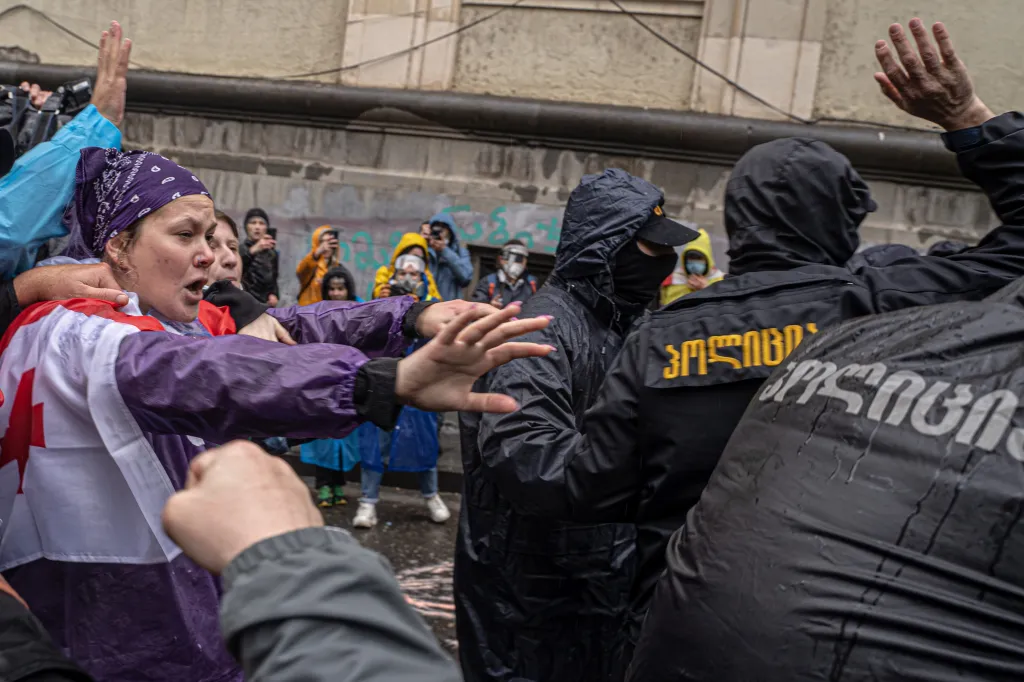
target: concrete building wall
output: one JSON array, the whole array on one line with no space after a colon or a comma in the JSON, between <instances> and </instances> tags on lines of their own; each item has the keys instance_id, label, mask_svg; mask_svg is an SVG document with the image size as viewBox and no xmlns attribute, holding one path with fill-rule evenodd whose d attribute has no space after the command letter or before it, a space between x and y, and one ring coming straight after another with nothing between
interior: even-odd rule
<instances>
[{"instance_id":1,"label":"concrete building wall","mask_svg":"<svg viewBox=\"0 0 1024 682\"><path fill-rule=\"evenodd\" d=\"M603 11L582 8L583 2L561 9L558 2L543 2L551 8L527 7L508 8L504 12L460 36L453 89L464 92L675 109L688 109L695 64L654 38L640 26L607 2L599 4ZM701 30L701 3L661 2L639 16L673 42L695 54ZM477 20L504 5L476 0L476 4L463 3L462 24Z\"/></svg>"},{"instance_id":2,"label":"concrete building wall","mask_svg":"<svg viewBox=\"0 0 1024 682\"><path fill-rule=\"evenodd\" d=\"M905 23L917 15L929 25L941 19L951 32L960 55L972 73L978 93L995 111L1003 111L1024 107L1024 78L1020 71L1019 37L1024 31L1024 16L1020 2L1013 0L934 0L924 3L914 0L865 0L849 1L829 0L824 45L815 101L815 115L923 127L922 122L899 112L880 93L871 75L877 70L873 45L877 39L887 39L887 27L894 22Z\"/></svg>"},{"instance_id":3,"label":"concrete building wall","mask_svg":"<svg viewBox=\"0 0 1024 682\"><path fill-rule=\"evenodd\" d=\"M650 34L607 0L120 0L35 0L31 6L92 41L113 17L121 20L135 42L134 61L141 67L190 73L273 78L325 70L330 72L308 78L347 85L440 90L671 109L760 118L832 118L927 127L894 109L873 84L875 39L885 37L888 24L920 14L927 21L945 19L975 77L979 92L997 110L1011 109L1024 99L1024 80L1017 71L1016 39L1024 29L1024 16L1015 0L934 0L923 5L915 0L620 0L620 4L676 45L779 109L774 112ZM48 64L93 64L95 51L14 0L0 0L0 53L10 56L22 48Z\"/></svg>"},{"instance_id":4,"label":"concrete building wall","mask_svg":"<svg viewBox=\"0 0 1024 682\"><path fill-rule=\"evenodd\" d=\"M33 0L31 6L94 43L113 18L119 20L134 43L132 57L135 66L158 70L219 75L273 78L342 65L349 0L104 0ZM17 45L39 56L44 64L94 65L97 51L67 34L30 9L15 9L19 0L0 0L0 45ZM337 73L324 79L337 83Z\"/></svg>"},{"instance_id":5,"label":"concrete building wall","mask_svg":"<svg viewBox=\"0 0 1024 682\"><path fill-rule=\"evenodd\" d=\"M729 168L722 166L489 143L469 139L445 138L131 113L125 123L126 145L156 150L195 170L210 189L218 206L239 219L254 204L266 208L279 232L282 292L286 301L294 299L299 284L292 273L299 260L310 248L310 235L318 225L329 223L342 230L342 258L357 277L360 293L366 294L376 268L390 260L391 251L403 232L413 230L432 213L444 210L454 213L465 241L474 246L498 247L511 237L521 238L536 253L554 254L560 234L564 202L583 174L619 166L664 188L668 214L695 222L711 232L717 256L727 269L721 209ZM978 193L873 181L872 188L880 209L867 220L862 232L864 244L903 242L918 248L944 237L977 241L994 221L984 197Z\"/></svg>"}]
</instances>

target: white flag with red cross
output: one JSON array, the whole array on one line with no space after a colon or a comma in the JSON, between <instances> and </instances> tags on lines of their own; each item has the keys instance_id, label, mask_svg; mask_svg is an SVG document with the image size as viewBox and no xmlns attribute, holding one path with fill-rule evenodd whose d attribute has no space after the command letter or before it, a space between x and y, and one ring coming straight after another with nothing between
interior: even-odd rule
<instances>
[{"instance_id":1,"label":"white flag with red cross","mask_svg":"<svg viewBox=\"0 0 1024 682\"><path fill-rule=\"evenodd\" d=\"M25 311L0 341L0 498L0 571L41 558L59 561L145 564L167 562L181 551L163 532L160 515L174 488L155 452L128 410L117 388L115 366L121 341L129 334L163 329L153 317L125 315L102 301L80 299L39 304Z\"/></svg>"}]
</instances>

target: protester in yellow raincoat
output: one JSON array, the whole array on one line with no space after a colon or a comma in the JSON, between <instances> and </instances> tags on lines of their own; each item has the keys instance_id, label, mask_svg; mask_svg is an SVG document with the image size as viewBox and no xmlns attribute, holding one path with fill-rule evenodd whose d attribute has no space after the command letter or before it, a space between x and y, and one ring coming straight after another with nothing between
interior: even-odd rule
<instances>
[{"instance_id":1,"label":"protester in yellow raincoat","mask_svg":"<svg viewBox=\"0 0 1024 682\"><path fill-rule=\"evenodd\" d=\"M427 262L427 242L419 233L408 233L403 235L393 252L389 265L382 266L376 271L373 292L373 298L381 298L391 295L390 284L395 274L395 261L401 256L410 253L418 256ZM432 273L426 268L425 273L427 288L427 299L441 300Z\"/></svg>"},{"instance_id":2,"label":"protester in yellow raincoat","mask_svg":"<svg viewBox=\"0 0 1024 682\"><path fill-rule=\"evenodd\" d=\"M313 232L311 240L311 250L299 263L296 269L296 273L300 283L300 290L298 298L298 305L308 305L322 300L322 280L328 270L341 264L339 258L339 243L338 232L329 225L322 225Z\"/></svg>"},{"instance_id":3,"label":"protester in yellow raincoat","mask_svg":"<svg viewBox=\"0 0 1024 682\"><path fill-rule=\"evenodd\" d=\"M700 228L700 237L686 245L680 257L682 272L674 272L662 285L659 303L663 306L681 297L702 289L724 278L724 273L715 267L714 258L708 233Z\"/></svg>"}]
</instances>

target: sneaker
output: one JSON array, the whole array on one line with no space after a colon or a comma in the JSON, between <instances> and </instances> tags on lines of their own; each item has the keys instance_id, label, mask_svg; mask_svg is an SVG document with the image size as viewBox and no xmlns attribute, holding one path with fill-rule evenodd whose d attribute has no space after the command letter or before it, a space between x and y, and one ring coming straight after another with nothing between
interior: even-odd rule
<instances>
[{"instance_id":1,"label":"sneaker","mask_svg":"<svg viewBox=\"0 0 1024 682\"><path fill-rule=\"evenodd\" d=\"M447 521L451 515L447 506L439 496L436 494L426 499L426 504L430 514L431 521L438 523L443 523Z\"/></svg>"},{"instance_id":2,"label":"sneaker","mask_svg":"<svg viewBox=\"0 0 1024 682\"><path fill-rule=\"evenodd\" d=\"M334 496L331 487L328 485L322 485L317 490L317 498L318 507L323 508L327 508L332 507L335 503Z\"/></svg>"},{"instance_id":3,"label":"sneaker","mask_svg":"<svg viewBox=\"0 0 1024 682\"><path fill-rule=\"evenodd\" d=\"M373 528L377 523L376 505L365 502L360 502L356 515L353 521L353 527L358 528Z\"/></svg>"},{"instance_id":4,"label":"sneaker","mask_svg":"<svg viewBox=\"0 0 1024 682\"><path fill-rule=\"evenodd\" d=\"M347 505L347 499L345 498L344 487L339 485L333 486L333 490L334 506L342 506Z\"/></svg>"}]
</instances>

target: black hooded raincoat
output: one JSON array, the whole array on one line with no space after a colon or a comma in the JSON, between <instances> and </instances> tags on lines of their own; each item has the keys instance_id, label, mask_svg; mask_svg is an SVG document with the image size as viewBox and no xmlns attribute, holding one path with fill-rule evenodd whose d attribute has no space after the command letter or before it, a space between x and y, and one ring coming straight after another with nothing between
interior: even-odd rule
<instances>
[{"instance_id":1,"label":"black hooded raincoat","mask_svg":"<svg viewBox=\"0 0 1024 682\"><path fill-rule=\"evenodd\" d=\"M874 204L848 160L823 143L801 139L781 140L757 147L738 162L727 189L725 210L731 248L730 277L710 288L685 297L654 313L628 338L595 403L582 420L582 428L551 435L561 444L564 484L545 488L543 479L531 490L539 514L578 521L634 523L637 531L638 579L633 588L629 638L634 642L656 582L665 565L665 550L669 536L684 523L686 512L696 503L747 405L768 376L802 340L844 320L870 314L953 300L979 300L1024 274L1024 116L1009 113L984 124L971 144L957 154L964 174L985 190L1005 225L990 232L978 246L947 258L919 256L901 259L883 268L863 267L853 272L843 266L858 247L857 226Z\"/></svg>"},{"instance_id":2,"label":"black hooded raincoat","mask_svg":"<svg viewBox=\"0 0 1024 682\"><path fill-rule=\"evenodd\" d=\"M810 338L767 382L746 411L702 497L670 542L668 571L659 583L634 661L633 679L648 681L837 680L987 682L1024 680L1024 525L1024 415L1024 284L1022 280L986 301L929 306L851 321Z\"/></svg>"},{"instance_id":3,"label":"black hooded raincoat","mask_svg":"<svg viewBox=\"0 0 1024 682\"><path fill-rule=\"evenodd\" d=\"M524 307L523 316L553 315L551 326L522 340L552 345L558 350L548 357L517 360L493 371L476 388L508 394L520 402L520 411L506 415L461 415L465 486L455 560L455 597L461 665L467 682L486 680L552 682L597 682L622 676L625 670L616 670L629 591L634 578L635 538L632 525L615 523L577 524L547 518L545 501L537 497L564 486L564 463L584 411L590 406L632 320L643 311L613 304L612 266L618 250L629 242L663 198L655 186L619 170L608 170L600 176L587 176L568 200L553 276Z\"/></svg>"}]
</instances>

